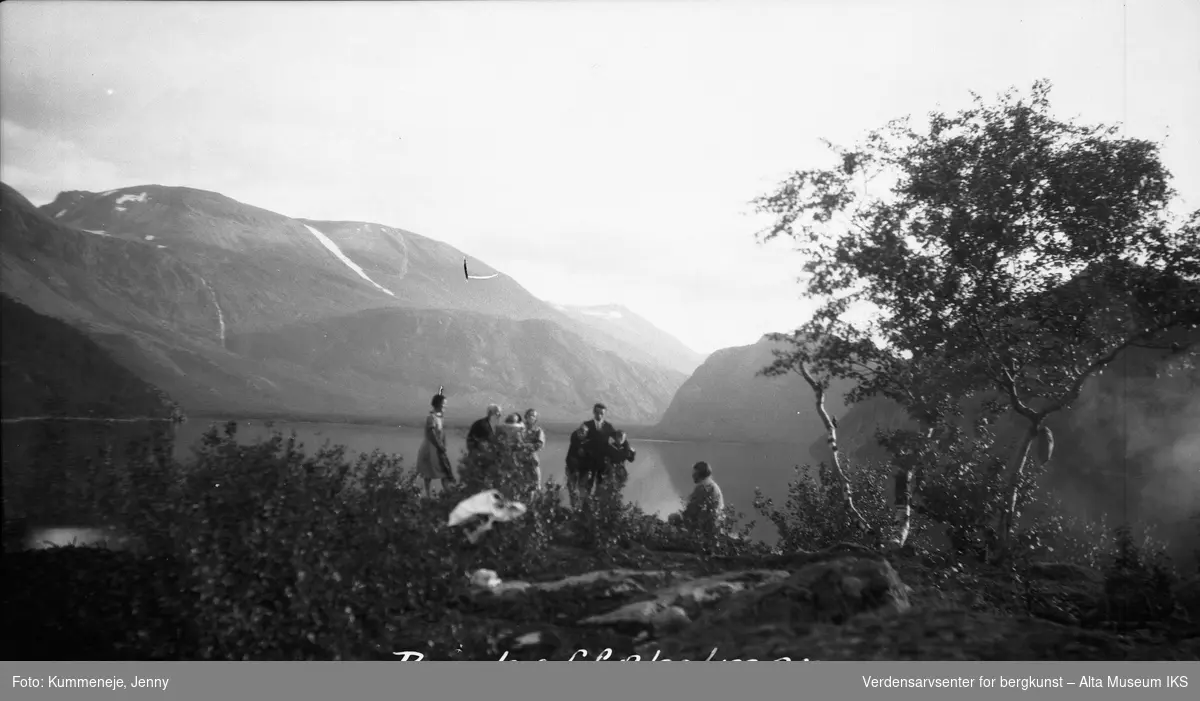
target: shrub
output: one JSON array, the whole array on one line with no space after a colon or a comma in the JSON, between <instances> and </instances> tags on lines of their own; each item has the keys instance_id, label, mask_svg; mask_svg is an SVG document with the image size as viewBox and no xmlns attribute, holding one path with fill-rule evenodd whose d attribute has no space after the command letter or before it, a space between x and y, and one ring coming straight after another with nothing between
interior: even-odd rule
<instances>
[{"instance_id":1,"label":"shrub","mask_svg":"<svg viewBox=\"0 0 1200 701\"><path fill-rule=\"evenodd\" d=\"M862 532L840 495L840 487L827 463L821 463L814 477L811 466L795 467L795 479L789 482L788 497L784 509L776 508L773 501L756 490L755 509L775 525L779 534L778 547L781 551L818 550L845 541L874 547L880 533L888 532L893 523L891 482L884 471L875 466L856 469L846 461L843 467L850 481L856 507L868 524L870 531Z\"/></svg>"},{"instance_id":2,"label":"shrub","mask_svg":"<svg viewBox=\"0 0 1200 701\"><path fill-rule=\"evenodd\" d=\"M1148 533L1137 539L1130 525L1121 525L1114 530L1110 548L1105 558L1104 577L1104 588L1107 619L1124 623L1139 623L1165 620L1174 613L1176 602L1173 590L1180 578L1170 559L1165 553L1165 545Z\"/></svg>"},{"instance_id":3,"label":"shrub","mask_svg":"<svg viewBox=\"0 0 1200 701\"><path fill-rule=\"evenodd\" d=\"M176 554L186 565L185 580L197 599L194 619L201 633L198 654L201 659L320 659L368 655L363 642L388 636L402 616L449 595L455 579L445 576L454 569L453 552L433 504L422 502L412 472L402 472L400 459L376 452L348 462L341 447L323 447L309 457L293 436L285 440L279 433L253 446L237 445L232 422L221 437L214 429L205 436L175 498L178 512L170 528Z\"/></svg>"}]
</instances>

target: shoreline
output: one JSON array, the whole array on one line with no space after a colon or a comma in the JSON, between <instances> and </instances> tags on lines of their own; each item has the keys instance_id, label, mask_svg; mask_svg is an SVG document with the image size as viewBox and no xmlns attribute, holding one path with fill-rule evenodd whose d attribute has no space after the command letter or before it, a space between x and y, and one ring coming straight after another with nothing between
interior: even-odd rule
<instances>
[{"instance_id":1,"label":"shoreline","mask_svg":"<svg viewBox=\"0 0 1200 701\"><path fill-rule=\"evenodd\" d=\"M392 418L333 415L322 416L302 415L242 414L231 412L226 414L189 414L183 423L222 424L228 421L317 425L336 425L421 430L425 416ZM734 445L770 445L803 446L803 444L777 440L713 438L708 436L686 436L658 431L656 426L631 424L627 425L614 422L620 428L630 434L630 440L668 444L700 443ZM166 417L127 417L27 416L0 419L0 424L14 424L44 421L103 423L172 423L173 419ZM579 425L575 422L557 421L544 421L538 423L547 433L555 435L568 435ZM444 424L447 431L467 431L472 421L449 421Z\"/></svg>"},{"instance_id":2,"label":"shoreline","mask_svg":"<svg viewBox=\"0 0 1200 701\"><path fill-rule=\"evenodd\" d=\"M117 418L62 416L34 416L30 417L0 418L0 423L10 424L37 421L75 421L109 423L135 423L172 422L172 418L156 417L133 417Z\"/></svg>"}]
</instances>

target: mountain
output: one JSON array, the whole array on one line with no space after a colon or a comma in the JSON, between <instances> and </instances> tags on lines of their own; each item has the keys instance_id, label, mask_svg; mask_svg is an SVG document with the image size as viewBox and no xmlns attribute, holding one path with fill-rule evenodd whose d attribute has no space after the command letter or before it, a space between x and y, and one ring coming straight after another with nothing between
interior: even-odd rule
<instances>
[{"instance_id":1,"label":"mountain","mask_svg":"<svg viewBox=\"0 0 1200 701\"><path fill-rule=\"evenodd\" d=\"M596 305L592 306L554 305L560 310L579 323L590 327L639 349L659 364L689 375L703 362L704 356L687 347L680 341L622 305Z\"/></svg>"},{"instance_id":2,"label":"mountain","mask_svg":"<svg viewBox=\"0 0 1200 701\"><path fill-rule=\"evenodd\" d=\"M684 376L676 371L633 359L623 343L578 323L534 297L507 275L479 283L462 279L462 252L422 236L378 225L291 219L208 191L150 185L101 193L67 192L39 210L8 186L0 184L2 291L41 313L61 319L84 331L124 366L170 393L191 413L267 413L283 415L389 417L427 405L429 394L452 377L470 377L471 368L440 366L427 377L416 377L399 354L390 360L375 358L370 372L407 378L404 383L378 384L365 393L354 381L348 385L278 354L257 357L252 349L277 347L265 338L273 332L285 337L316 325L353 328L364 312L390 310L400 318L415 318L434 309L462 317L461 325L475 339L499 329L503 333L536 335L535 327L514 323L496 328L483 320L544 321L561 330L568 350L595 362L573 365L576 375L566 378L578 397L606 384L605 376L623 377L638 385L608 401L616 417L651 422L659 416ZM518 337L488 339L493 343L535 352L535 342ZM595 397L564 410L564 421L586 414ZM376 339L391 347L428 343L426 339ZM523 387L493 387L498 396L522 397Z\"/></svg>"},{"instance_id":3,"label":"mountain","mask_svg":"<svg viewBox=\"0 0 1200 701\"><path fill-rule=\"evenodd\" d=\"M802 378L794 374L776 377L757 376L758 371L773 363L772 349L785 348L764 335L756 344L717 350L706 359L676 393L658 426L658 430L664 437L695 440L798 443L806 445L826 434L816 411L812 391ZM827 395L826 408L835 416L849 385L845 383L834 383Z\"/></svg>"},{"instance_id":4,"label":"mountain","mask_svg":"<svg viewBox=\"0 0 1200 701\"><path fill-rule=\"evenodd\" d=\"M534 407L549 420L583 420L594 402L603 398L618 423L650 424L661 415L660 400L674 389L662 374L589 345L581 337L544 318L518 321L469 312L386 308L318 321L301 323L279 330L230 336L228 349L243 356L305 369L352 393L364 404L411 414L427 411L428 401L439 385L445 385L451 416L480 416L488 403L495 401L508 411Z\"/></svg>"},{"instance_id":5,"label":"mountain","mask_svg":"<svg viewBox=\"0 0 1200 701\"><path fill-rule=\"evenodd\" d=\"M39 209L54 221L101 236L143 244L186 259L211 289L212 302L221 307L227 332L245 332L386 306L474 311L511 319L548 319L578 334L596 346L635 361L657 366L658 362L641 348L576 320L533 296L513 279L504 274L487 281L467 281L461 273L464 257L480 271L488 267L453 247L409 231L372 223L296 219L238 202L221 194L190 188L152 185L97 192L67 191ZM687 374L663 365L680 384Z\"/></svg>"},{"instance_id":6,"label":"mountain","mask_svg":"<svg viewBox=\"0 0 1200 701\"><path fill-rule=\"evenodd\" d=\"M84 334L61 321L42 315L4 295L0 295L0 347L0 395L2 399L2 414L5 419L45 416L112 418L170 418L174 404L163 392L143 381L118 364L102 349Z\"/></svg>"},{"instance_id":7,"label":"mountain","mask_svg":"<svg viewBox=\"0 0 1200 701\"><path fill-rule=\"evenodd\" d=\"M1187 519L1200 511L1200 367L1176 366L1181 356L1160 350L1133 348L1124 352L1099 375L1088 379L1073 406L1047 418L1055 438L1054 459L1042 483L1065 503L1070 513L1091 518L1106 514L1115 520L1147 518L1160 524L1163 536L1171 535L1186 556L1195 528ZM766 336L754 345L719 350L713 353L680 388L658 427L664 437L700 440L757 441L802 444L812 465L831 459L826 434L813 408L813 391L796 375L773 378L755 377L755 373L772 362L772 343ZM915 427L901 406L878 396L848 407L842 399L850 384L834 382L826 398L826 408L838 422L839 446L855 465L889 462L890 457L876 441L875 431ZM992 426L1000 446L1017 440L1023 425L1009 417ZM1196 332L1180 332L1169 341L1200 341ZM964 425L969 427L978 403L967 406Z\"/></svg>"},{"instance_id":8,"label":"mountain","mask_svg":"<svg viewBox=\"0 0 1200 701\"><path fill-rule=\"evenodd\" d=\"M1078 399L1069 408L1048 417L1046 423L1054 435L1054 452L1040 483L1061 500L1069 514L1096 519L1106 514L1110 521L1145 520L1158 524L1158 535L1171 541L1176 556L1190 558L1198 545L1193 517L1200 512L1200 379L1200 365L1189 368L1175 365L1181 358L1162 351L1134 348L1117 357L1104 372L1085 381ZM873 437L877 428L913 428L901 406L886 399L874 398L851 407L839 418L839 436L843 450L856 464L887 463L889 456ZM991 427L1004 450L1016 443L1026 424L1008 415ZM829 459L828 444L816 439L809 446L814 463ZM967 405L964 423L969 426L979 404Z\"/></svg>"}]
</instances>

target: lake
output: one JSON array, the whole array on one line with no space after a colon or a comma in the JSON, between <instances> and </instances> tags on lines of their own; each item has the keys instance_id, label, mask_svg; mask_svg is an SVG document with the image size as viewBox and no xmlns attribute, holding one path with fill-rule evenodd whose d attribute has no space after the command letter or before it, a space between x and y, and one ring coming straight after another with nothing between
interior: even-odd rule
<instances>
[{"instance_id":1,"label":"lake","mask_svg":"<svg viewBox=\"0 0 1200 701\"><path fill-rule=\"evenodd\" d=\"M47 455L47 446L57 444L50 454L73 470L82 468L107 445L115 449L118 461L128 442L160 430L174 433L174 457L186 463L203 433L219 419L193 419L181 425L155 424L113 424L74 422L27 422L2 424L5 519L26 518L31 526L51 529L34 538L62 544L78 536L80 543L106 539L89 530L71 514L73 484L34 487L27 479L34 467L33 455ZM638 456L630 466L624 498L663 518L679 509L692 488L691 467L696 461L705 460L712 465L727 502L744 513L747 519L757 521L754 537L774 541L775 527L753 510L755 487L783 505L793 465L805 459L797 445L662 441L639 439L631 434L630 441ZM412 468L423 436L420 428L340 424L273 422L273 430L295 434L309 453L326 443L345 445L350 455L377 450L402 456L406 467ZM543 480L552 478L560 484L565 482L564 467L568 433L547 433L547 444L540 454ZM272 429L260 421L239 421L238 440L249 443L269 435ZM465 449L466 428L451 429L447 433L449 453L455 460Z\"/></svg>"}]
</instances>

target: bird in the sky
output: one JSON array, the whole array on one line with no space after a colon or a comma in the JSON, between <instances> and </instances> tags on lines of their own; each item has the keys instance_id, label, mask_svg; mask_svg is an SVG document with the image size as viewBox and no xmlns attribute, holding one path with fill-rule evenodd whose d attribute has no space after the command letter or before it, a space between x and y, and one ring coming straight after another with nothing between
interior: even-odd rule
<instances>
[{"instance_id":1,"label":"bird in the sky","mask_svg":"<svg viewBox=\"0 0 1200 701\"><path fill-rule=\"evenodd\" d=\"M500 273L494 273L490 275L483 276L475 275L470 275L468 271L467 263L467 259L468 258L464 257L463 270L464 268L464 275L466 279L476 279L480 280L489 279L497 277Z\"/></svg>"}]
</instances>

